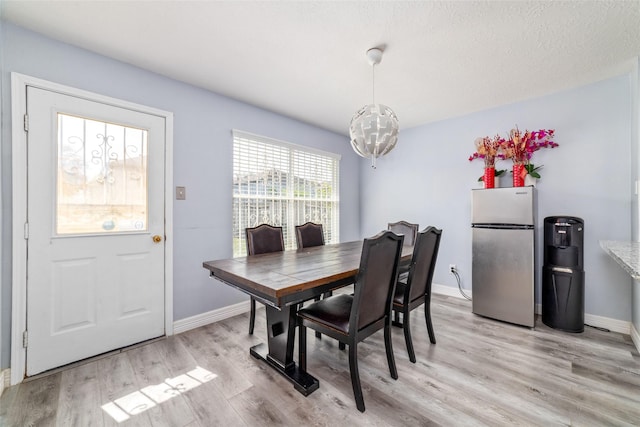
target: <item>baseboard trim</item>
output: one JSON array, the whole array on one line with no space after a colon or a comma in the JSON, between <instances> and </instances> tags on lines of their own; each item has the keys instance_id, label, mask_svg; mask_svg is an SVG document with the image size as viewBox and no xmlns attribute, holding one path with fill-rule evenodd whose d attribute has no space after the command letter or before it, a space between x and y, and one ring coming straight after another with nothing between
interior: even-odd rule
<instances>
[{"instance_id":1,"label":"baseboard trim","mask_svg":"<svg viewBox=\"0 0 640 427\"><path fill-rule=\"evenodd\" d=\"M8 368L0 372L0 395L1 397L4 391L4 390L10 386L10 368Z\"/></svg>"},{"instance_id":2,"label":"baseboard trim","mask_svg":"<svg viewBox=\"0 0 640 427\"><path fill-rule=\"evenodd\" d=\"M632 340L635 345L638 352L640 353L640 334L633 323L631 323L631 329L630 333Z\"/></svg>"},{"instance_id":3,"label":"baseboard trim","mask_svg":"<svg viewBox=\"0 0 640 427\"><path fill-rule=\"evenodd\" d=\"M464 296L460 292L460 291L457 287L453 287L439 284L432 283L432 292L443 295L464 299ZM472 291L467 289L463 289L465 293L470 297L472 297Z\"/></svg>"},{"instance_id":4,"label":"baseboard trim","mask_svg":"<svg viewBox=\"0 0 640 427\"><path fill-rule=\"evenodd\" d=\"M607 329L614 332L630 335L632 331L632 324L631 322L594 315L585 313L584 318L586 324L597 327ZM457 287L456 287L434 284L432 284L432 292L448 296L464 298ZM535 313L541 316L542 312L541 304L535 304ZM636 347L640 347L640 335L638 335L636 330ZM470 296L472 296L472 291L464 289L464 292Z\"/></svg>"},{"instance_id":5,"label":"baseboard trim","mask_svg":"<svg viewBox=\"0 0 640 427\"><path fill-rule=\"evenodd\" d=\"M600 328L604 328L614 332L630 335L631 331L631 322L615 319L585 313L584 320L586 325L594 326Z\"/></svg>"},{"instance_id":6,"label":"baseboard trim","mask_svg":"<svg viewBox=\"0 0 640 427\"><path fill-rule=\"evenodd\" d=\"M541 304L536 304L535 307L535 314L538 315L542 315L542 308Z\"/></svg>"},{"instance_id":7,"label":"baseboard trim","mask_svg":"<svg viewBox=\"0 0 640 427\"><path fill-rule=\"evenodd\" d=\"M187 318L178 320L173 323L174 334L178 334L184 332L222 320L250 311L250 301L246 301L239 303L224 307Z\"/></svg>"}]
</instances>

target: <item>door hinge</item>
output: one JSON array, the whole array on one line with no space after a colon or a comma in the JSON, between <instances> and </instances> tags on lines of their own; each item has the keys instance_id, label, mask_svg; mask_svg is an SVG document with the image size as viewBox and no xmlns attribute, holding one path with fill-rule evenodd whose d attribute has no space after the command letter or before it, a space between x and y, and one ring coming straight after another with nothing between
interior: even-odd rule
<instances>
[{"instance_id":1,"label":"door hinge","mask_svg":"<svg viewBox=\"0 0 640 427\"><path fill-rule=\"evenodd\" d=\"M29 225L30 224L26 223L24 225L24 239L27 240L29 239Z\"/></svg>"},{"instance_id":2,"label":"door hinge","mask_svg":"<svg viewBox=\"0 0 640 427\"><path fill-rule=\"evenodd\" d=\"M24 117L24 130L27 131L29 130L29 118L27 114L25 114Z\"/></svg>"},{"instance_id":3,"label":"door hinge","mask_svg":"<svg viewBox=\"0 0 640 427\"><path fill-rule=\"evenodd\" d=\"M28 346L28 333L26 329L23 333L23 348L27 348Z\"/></svg>"}]
</instances>

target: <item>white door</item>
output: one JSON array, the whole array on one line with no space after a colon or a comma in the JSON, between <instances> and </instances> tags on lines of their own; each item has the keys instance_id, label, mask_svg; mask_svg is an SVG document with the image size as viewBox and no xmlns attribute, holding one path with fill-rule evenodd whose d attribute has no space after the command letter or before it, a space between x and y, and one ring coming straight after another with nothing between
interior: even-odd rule
<instances>
[{"instance_id":1,"label":"white door","mask_svg":"<svg viewBox=\"0 0 640 427\"><path fill-rule=\"evenodd\" d=\"M164 335L165 280L164 275L164 202L165 118L32 87L27 87L27 113L29 120L27 159L27 216L28 220L27 273L27 329L26 372L28 376L75 361L152 338Z\"/></svg>"}]
</instances>

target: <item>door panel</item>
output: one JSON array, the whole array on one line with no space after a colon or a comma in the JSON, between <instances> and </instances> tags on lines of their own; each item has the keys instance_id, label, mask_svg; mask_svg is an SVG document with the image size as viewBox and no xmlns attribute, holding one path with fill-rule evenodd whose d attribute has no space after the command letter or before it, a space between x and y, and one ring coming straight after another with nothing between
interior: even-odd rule
<instances>
[{"instance_id":1,"label":"door panel","mask_svg":"<svg viewBox=\"0 0 640 427\"><path fill-rule=\"evenodd\" d=\"M89 259L71 260L52 263L52 276L51 280L52 288L52 334L59 334L87 327L94 327L96 322L95 301L96 280L93 271L95 271L95 258Z\"/></svg>"},{"instance_id":2,"label":"door panel","mask_svg":"<svg viewBox=\"0 0 640 427\"><path fill-rule=\"evenodd\" d=\"M27 91L27 109L30 125L28 133L28 175L27 196L29 229L27 271L27 326L29 337L27 352L27 376L88 357L163 335L165 314L164 241L154 242L152 235L164 236L164 180L165 118L28 86Z\"/></svg>"},{"instance_id":3,"label":"door panel","mask_svg":"<svg viewBox=\"0 0 640 427\"><path fill-rule=\"evenodd\" d=\"M150 261L146 254L125 254L117 257L119 276L116 283L119 288L118 296L118 312L119 318L141 315L148 313L152 308L149 303L151 302L145 292L151 284L148 277L140 277L139 271L145 269Z\"/></svg>"}]
</instances>

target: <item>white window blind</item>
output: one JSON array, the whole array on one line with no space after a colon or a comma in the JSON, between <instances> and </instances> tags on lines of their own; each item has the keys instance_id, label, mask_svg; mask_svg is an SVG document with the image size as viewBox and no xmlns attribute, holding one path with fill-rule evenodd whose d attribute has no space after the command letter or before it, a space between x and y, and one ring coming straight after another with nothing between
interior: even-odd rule
<instances>
[{"instance_id":1,"label":"white window blind","mask_svg":"<svg viewBox=\"0 0 640 427\"><path fill-rule=\"evenodd\" d=\"M233 129L233 256L246 256L246 241L245 228L252 227L265 223L274 226L282 226L286 249L297 248L294 227L310 221L323 225L326 243L337 243L339 239L339 155L243 132Z\"/></svg>"}]
</instances>

